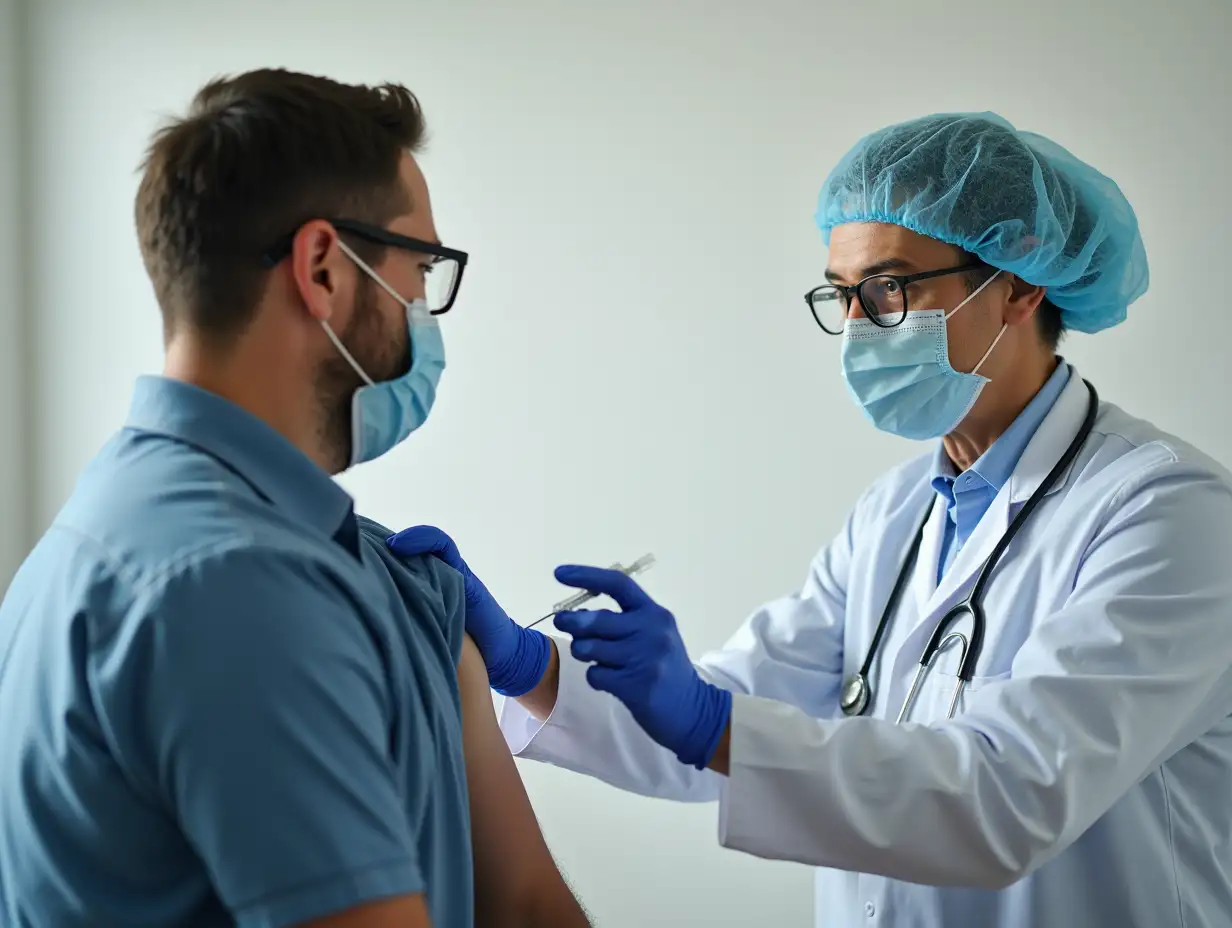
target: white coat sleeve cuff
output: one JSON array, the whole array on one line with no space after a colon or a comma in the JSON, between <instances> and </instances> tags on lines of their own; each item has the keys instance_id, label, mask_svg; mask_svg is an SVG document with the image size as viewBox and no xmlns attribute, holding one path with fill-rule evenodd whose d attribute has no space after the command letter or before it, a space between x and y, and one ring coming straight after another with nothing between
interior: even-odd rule
<instances>
[{"instance_id":1,"label":"white coat sleeve cuff","mask_svg":"<svg viewBox=\"0 0 1232 928\"><path fill-rule=\"evenodd\" d=\"M810 760L818 759L825 739L823 731L835 722L816 721L815 743L801 744L802 726L799 712L779 702L734 693L730 726L729 771L720 788L719 845L763 858L804 862L824 866L832 866L832 861L821 862L832 852L818 828L825 815L810 815L802 809L802 796L798 794L801 779L810 780L819 775L806 769Z\"/></svg>"},{"instance_id":2,"label":"white coat sleeve cuff","mask_svg":"<svg viewBox=\"0 0 1232 928\"><path fill-rule=\"evenodd\" d=\"M565 642L557 640L556 645L559 656L559 678L557 699L552 713L543 722L537 719L512 698L505 698L499 722L501 730L512 753L532 760L554 762L552 743L560 740L569 741L568 733L586 720L589 696L604 698L588 685L585 678L586 665L573 659Z\"/></svg>"},{"instance_id":3,"label":"white coat sleeve cuff","mask_svg":"<svg viewBox=\"0 0 1232 928\"><path fill-rule=\"evenodd\" d=\"M560 676L556 707L545 722L538 721L512 699L506 699L500 715L500 727L513 754L594 777L618 788L647 796L684 801L711 801L717 798L720 778L711 771L700 772L679 762L676 757L647 736L623 704L610 695L594 690L585 679L587 665L573 658L567 643L558 641Z\"/></svg>"}]
</instances>

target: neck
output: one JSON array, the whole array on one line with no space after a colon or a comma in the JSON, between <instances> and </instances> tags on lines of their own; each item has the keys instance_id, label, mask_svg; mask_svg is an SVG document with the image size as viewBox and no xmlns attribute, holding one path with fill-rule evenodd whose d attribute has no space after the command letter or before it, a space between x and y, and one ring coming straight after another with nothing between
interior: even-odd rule
<instances>
[{"instance_id":1,"label":"neck","mask_svg":"<svg viewBox=\"0 0 1232 928\"><path fill-rule=\"evenodd\" d=\"M166 377L191 384L226 399L259 419L281 434L324 470L331 473L335 470L333 458L323 447L320 425L312 414L311 391L305 386L307 378L294 376L285 358L246 343L221 349L205 344L198 337L182 336L172 340L167 347L163 373Z\"/></svg>"},{"instance_id":2,"label":"neck","mask_svg":"<svg viewBox=\"0 0 1232 928\"><path fill-rule=\"evenodd\" d=\"M1048 353L1038 359L1036 363L1025 365L1017 375L999 379L996 394L985 394L989 402L980 402L955 430L943 438L943 448L959 472L965 471L975 463L1009 427L1041 389L1055 370L1059 362L1056 354Z\"/></svg>"}]
</instances>

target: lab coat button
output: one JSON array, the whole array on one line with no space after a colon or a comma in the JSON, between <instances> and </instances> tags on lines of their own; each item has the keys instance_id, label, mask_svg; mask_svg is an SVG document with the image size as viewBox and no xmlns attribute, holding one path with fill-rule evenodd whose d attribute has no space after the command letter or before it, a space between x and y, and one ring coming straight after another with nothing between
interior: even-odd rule
<instances>
[{"instance_id":1,"label":"lab coat button","mask_svg":"<svg viewBox=\"0 0 1232 928\"><path fill-rule=\"evenodd\" d=\"M866 902L864 907L866 916L872 918L875 914L876 910L874 904L870 901Z\"/></svg>"}]
</instances>

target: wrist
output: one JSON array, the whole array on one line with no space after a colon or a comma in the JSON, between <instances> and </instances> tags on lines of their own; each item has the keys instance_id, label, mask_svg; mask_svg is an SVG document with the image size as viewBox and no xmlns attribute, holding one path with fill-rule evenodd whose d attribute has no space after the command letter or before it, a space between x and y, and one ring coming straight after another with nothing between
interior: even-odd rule
<instances>
[{"instance_id":1,"label":"wrist","mask_svg":"<svg viewBox=\"0 0 1232 928\"><path fill-rule=\"evenodd\" d=\"M536 686L526 694L516 698L517 703L538 721L546 723L555 710L560 684L560 667L559 644L551 637L546 635L549 648L549 657L547 668Z\"/></svg>"},{"instance_id":2,"label":"wrist","mask_svg":"<svg viewBox=\"0 0 1232 928\"><path fill-rule=\"evenodd\" d=\"M696 701L698 708L695 724L689 731L677 756L681 762L702 770L708 767L727 734L732 710L732 693L699 678L699 697Z\"/></svg>"},{"instance_id":3,"label":"wrist","mask_svg":"<svg viewBox=\"0 0 1232 928\"><path fill-rule=\"evenodd\" d=\"M516 698L533 690L539 683L548 667L551 655L551 645L547 636L534 629L527 629L517 625L510 620L516 636L516 642L513 647L507 650L503 660L488 667L490 685L499 695Z\"/></svg>"},{"instance_id":4,"label":"wrist","mask_svg":"<svg viewBox=\"0 0 1232 928\"><path fill-rule=\"evenodd\" d=\"M709 769L724 776L730 776L730 757L731 725L730 713L706 765Z\"/></svg>"}]
</instances>

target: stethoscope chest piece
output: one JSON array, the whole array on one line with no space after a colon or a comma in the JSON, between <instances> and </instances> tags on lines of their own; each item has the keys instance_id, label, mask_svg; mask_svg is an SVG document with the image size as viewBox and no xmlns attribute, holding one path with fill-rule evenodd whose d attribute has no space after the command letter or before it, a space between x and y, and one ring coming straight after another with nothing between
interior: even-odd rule
<instances>
[{"instance_id":1,"label":"stethoscope chest piece","mask_svg":"<svg viewBox=\"0 0 1232 928\"><path fill-rule=\"evenodd\" d=\"M844 683L840 698L840 707L845 716L860 716L867 708L871 692L870 684L865 674L858 673L849 677Z\"/></svg>"}]
</instances>

